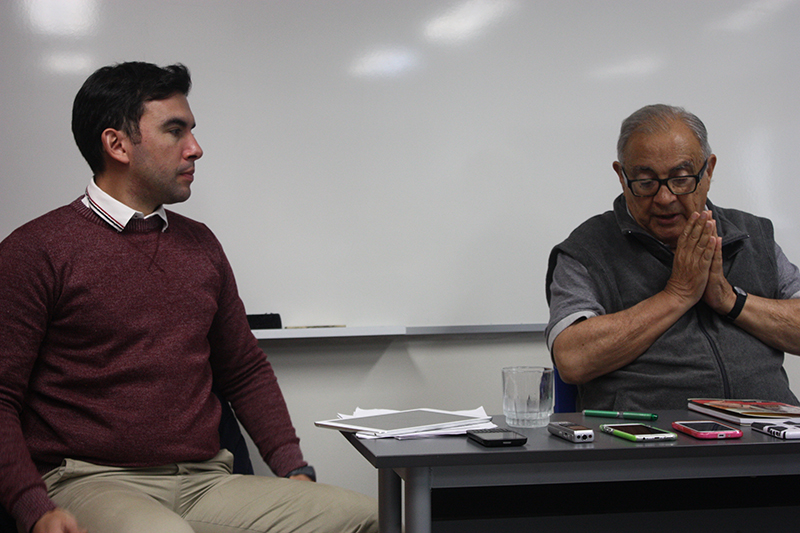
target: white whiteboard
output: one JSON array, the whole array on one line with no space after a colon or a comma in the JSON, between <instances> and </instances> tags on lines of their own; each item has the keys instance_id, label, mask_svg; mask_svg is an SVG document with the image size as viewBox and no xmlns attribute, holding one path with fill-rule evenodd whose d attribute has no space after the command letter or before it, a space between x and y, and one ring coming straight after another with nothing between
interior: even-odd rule
<instances>
[{"instance_id":1,"label":"white whiteboard","mask_svg":"<svg viewBox=\"0 0 800 533\"><path fill-rule=\"evenodd\" d=\"M710 197L718 205L740 208L773 218L779 242L793 261L800 261L798 218L800 151L800 5L794 0L725 1L413 0L380 1L292 0L0 0L0 239L29 219L78 197L90 173L74 145L69 126L72 98L86 76L101 65L129 60L187 64L195 82L189 100L198 122L196 134L206 153L198 164L192 199L172 208L207 223L221 240L233 265L248 313L280 312L285 325L428 326L546 322L544 278L549 250L583 220L608 208L621 189L611 168L620 120L642 105L659 102L685 106L705 120L718 161Z\"/></svg>"}]
</instances>

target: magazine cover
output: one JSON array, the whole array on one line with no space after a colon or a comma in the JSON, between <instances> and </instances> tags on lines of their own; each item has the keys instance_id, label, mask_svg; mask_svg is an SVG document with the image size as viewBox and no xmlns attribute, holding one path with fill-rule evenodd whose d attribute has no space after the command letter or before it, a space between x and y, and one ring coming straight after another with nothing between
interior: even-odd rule
<instances>
[{"instance_id":1,"label":"magazine cover","mask_svg":"<svg viewBox=\"0 0 800 533\"><path fill-rule=\"evenodd\" d=\"M772 402L757 400L698 399L690 399L688 407L693 410L742 424L748 424L754 421L775 420L785 420L795 418L800 418L800 406L796 406L779 402Z\"/></svg>"}]
</instances>

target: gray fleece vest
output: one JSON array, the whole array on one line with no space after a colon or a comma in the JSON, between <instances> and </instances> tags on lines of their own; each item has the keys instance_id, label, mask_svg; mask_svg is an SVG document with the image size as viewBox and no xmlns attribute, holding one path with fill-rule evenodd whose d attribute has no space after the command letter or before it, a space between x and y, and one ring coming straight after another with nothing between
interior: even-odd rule
<instances>
[{"instance_id":1,"label":"gray fleece vest","mask_svg":"<svg viewBox=\"0 0 800 533\"><path fill-rule=\"evenodd\" d=\"M788 378L783 367L784 353L769 347L715 312L701 301L685 314L642 355L630 364L579 387L578 408L628 410L686 409L688 398L752 398L798 404L797 399L789 388ZM548 302L553 269L559 252L572 256L586 267L599 294L601 304L609 314L627 309L662 290L671 274L673 253L641 228L627 212L624 198L621 194L614 202L614 210L592 218L581 225L551 253L546 281ZM751 294L773 299L778 298L778 284L773 227L769 220L735 210L715 207L708 202L723 241L723 270L728 281Z\"/></svg>"}]
</instances>

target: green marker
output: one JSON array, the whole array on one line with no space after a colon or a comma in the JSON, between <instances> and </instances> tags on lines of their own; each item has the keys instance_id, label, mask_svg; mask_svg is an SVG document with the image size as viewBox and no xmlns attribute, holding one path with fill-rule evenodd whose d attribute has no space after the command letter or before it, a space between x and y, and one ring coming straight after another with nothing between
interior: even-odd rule
<instances>
[{"instance_id":1,"label":"green marker","mask_svg":"<svg viewBox=\"0 0 800 533\"><path fill-rule=\"evenodd\" d=\"M659 417L657 414L647 413L614 411L592 410L584 410L582 414L586 416L599 417L639 420L655 420Z\"/></svg>"}]
</instances>

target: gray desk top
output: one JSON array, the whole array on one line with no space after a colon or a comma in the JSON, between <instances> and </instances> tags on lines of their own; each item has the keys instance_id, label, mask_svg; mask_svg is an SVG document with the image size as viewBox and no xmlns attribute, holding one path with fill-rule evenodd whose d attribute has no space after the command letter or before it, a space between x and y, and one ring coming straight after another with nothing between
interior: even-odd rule
<instances>
[{"instance_id":1,"label":"gray desk top","mask_svg":"<svg viewBox=\"0 0 800 533\"><path fill-rule=\"evenodd\" d=\"M588 417L578 413L554 414L551 420L567 420L579 423L595 430L595 442L575 444L551 435L546 428L514 429L528 436L528 443L522 447L486 448L470 442L464 435L410 440L383 439L369 440L359 439L352 434L344 434L354 447L376 468L404 468L425 466L440 467L475 465L498 465L548 463L569 463L594 461L639 460L662 458L682 459L687 458L716 458L784 454L800 454L800 440L784 440L772 437L743 426L744 437L737 439L711 440L698 439L679 433L676 441L649 443L635 443L600 432L599 425L605 423L635 421ZM662 429L671 430L671 422L677 420L702 420L710 417L687 410L657 411L659 418L651 424ZM498 426L505 426L504 416L498 415L492 418Z\"/></svg>"}]
</instances>

